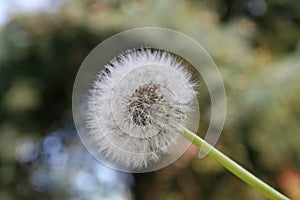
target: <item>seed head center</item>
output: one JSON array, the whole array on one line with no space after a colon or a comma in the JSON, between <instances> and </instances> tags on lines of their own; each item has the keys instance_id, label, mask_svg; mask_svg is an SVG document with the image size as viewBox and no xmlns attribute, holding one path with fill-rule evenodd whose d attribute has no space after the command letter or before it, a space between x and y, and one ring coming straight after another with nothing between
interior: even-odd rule
<instances>
[{"instance_id":1,"label":"seed head center","mask_svg":"<svg viewBox=\"0 0 300 200\"><path fill-rule=\"evenodd\" d=\"M159 91L159 86L155 84L145 84L135 89L131 96L130 97L128 103L128 110L131 116L132 122L137 125L140 126L144 126L152 124L153 119L151 117L151 112L153 112L153 106L157 105L163 98L163 96Z\"/></svg>"}]
</instances>

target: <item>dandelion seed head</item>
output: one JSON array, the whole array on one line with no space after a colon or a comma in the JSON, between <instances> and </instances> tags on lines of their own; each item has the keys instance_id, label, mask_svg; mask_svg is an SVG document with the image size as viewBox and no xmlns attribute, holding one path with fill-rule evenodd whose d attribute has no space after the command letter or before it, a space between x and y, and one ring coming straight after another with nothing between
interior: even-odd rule
<instances>
[{"instance_id":1,"label":"dandelion seed head","mask_svg":"<svg viewBox=\"0 0 300 200\"><path fill-rule=\"evenodd\" d=\"M142 48L124 52L112 60L106 65L104 70L99 73L90 90L90 94L88 97L88 109L86 113L86 122L89 130L88 135L98 149L97 149L106 159L111 161L117 165L121 165L129 169L138 169L145 168L153 163L157 163L162 159L163 155L168 154L173 146L177 144L180 136L177 124L184 125L188 116L192 111L191 104L196 99L195 83L191 81L191 75L181 60L170 53L165 51Z\"/></svg>"}]
</instances>

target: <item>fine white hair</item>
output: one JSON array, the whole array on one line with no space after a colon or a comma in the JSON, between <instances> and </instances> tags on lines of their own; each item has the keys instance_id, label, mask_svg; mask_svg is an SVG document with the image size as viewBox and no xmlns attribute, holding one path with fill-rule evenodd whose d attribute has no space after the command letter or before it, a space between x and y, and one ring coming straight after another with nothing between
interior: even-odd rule
<instances>
[{"instance_id":1,"label":"fine white hair","mask_svg":"<svg viewBox=\"0 0 300 200\"><path fill-rule=\"evenodd\" d=\"M162 156L170 151L170 144L176 143L179 135L177 125L183 124L188 115L192 112L191 103L196 98L196 93L194 89L195 83L191 81L191 74L182 63L181 59L166 51L144 48L124 52L112 60L106 65L104 70L99 73L90 90L90 94L88 97L88 109L86 113L86 120L89 132L88 135L98 149L97 152L101 153L103 157L118 165L133 169L145 168L152 163L159 162Z\"/></svg>"}]
</instances>

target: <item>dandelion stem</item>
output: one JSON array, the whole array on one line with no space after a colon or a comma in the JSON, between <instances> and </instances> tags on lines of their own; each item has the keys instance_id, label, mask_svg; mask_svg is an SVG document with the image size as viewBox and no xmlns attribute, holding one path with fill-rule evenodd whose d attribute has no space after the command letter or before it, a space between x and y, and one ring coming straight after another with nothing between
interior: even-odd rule
<instances>
[{"instance_id":1,"label":"dandelion stem","mask_svg":"<svg viewBox=\"0 0 300 200\"><path fill-rule=\"evenodd\" d=\"M273 200L285 200L289 199L289 198L280 193L273 188L268 185L248 171L234 161L218 150L201 138L194 133L187 129L183 127L183 131L182 135L196 146L203 149L204 153L206 153L212 158L218 162L223 166L234 174L242 180L259 191L267 197Z\"/></svg>"}]
</instances>

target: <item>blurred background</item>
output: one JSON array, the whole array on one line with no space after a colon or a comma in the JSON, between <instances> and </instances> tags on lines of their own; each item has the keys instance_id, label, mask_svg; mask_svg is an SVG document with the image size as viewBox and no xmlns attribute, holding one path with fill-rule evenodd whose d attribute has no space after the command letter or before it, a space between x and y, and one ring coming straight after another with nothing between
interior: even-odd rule
<instances>
[{"instance_id":1,"label":"blurred background","mask_svg":"<svg viewBox=\"0 0 300 200\"><path fill-rule=\"evenodd\" d=\"M223 76L227 93L227 116L225 126L217 147L268 183L293 199L300 200L300 2L296 0L217 0L209 1L185 0L141 0L135 1L121 0L0 0L0 171L0 200L36 199L75 200L93 200L104 199L115 200L154 199L163 200L204 199L209 200L228 199L266 199L261 194L241 181L210 158L198 159L196 150L193 146L177 161L172 165L154 172L141 174L128 174L115 171L104 166L89 155L80 141L74 127L72 116L71 103L72 88L78 68L85 57L100 42L114 34L130 28L145 26L159 26L173 29L191 36L203 46L213 58ZM204 119L199 134L205 133L206 123ZM205 110L209 113L209 105L203 105Z\"/></svg>"}]
</instances>

